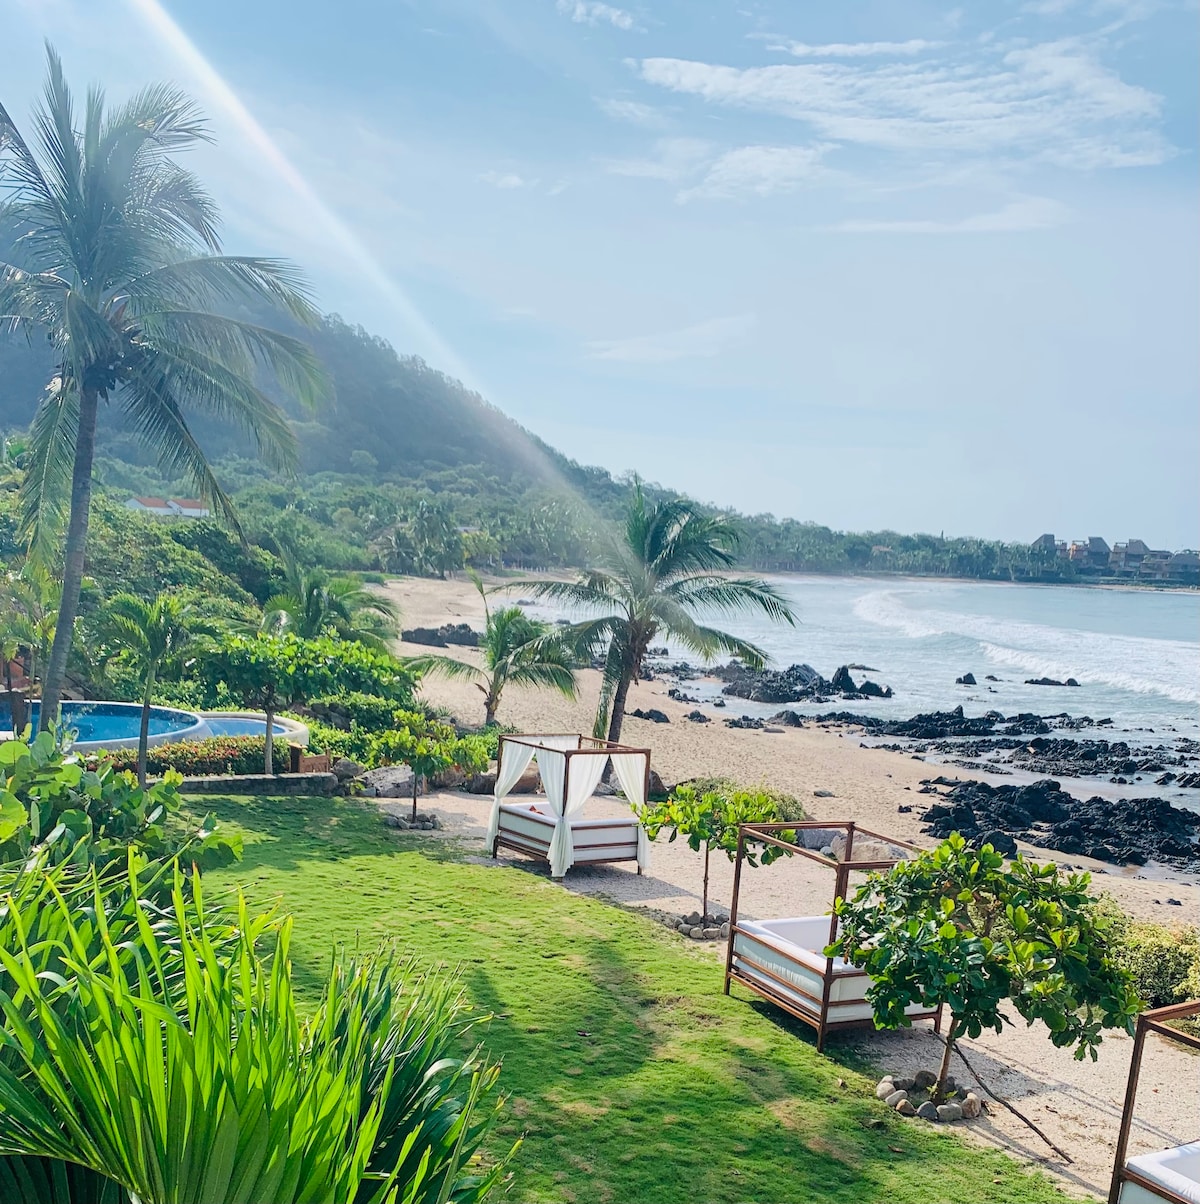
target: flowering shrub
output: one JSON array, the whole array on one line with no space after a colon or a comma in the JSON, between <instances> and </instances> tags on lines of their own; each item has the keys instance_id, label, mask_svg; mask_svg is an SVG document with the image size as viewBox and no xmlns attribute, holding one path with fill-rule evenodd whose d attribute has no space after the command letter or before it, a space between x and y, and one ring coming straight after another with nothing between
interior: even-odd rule
<instances>
[{"instance_id":1,"label":"flowering shrub","mask_svg":"<svg viewBox=\"0 0 1200 1204\"><path fill-rule=\"evenodd\" d=\"M262 773L266 737L217 736L194 741L181 741L159 745L148 750L147 767L149 773L158 777L170 769L184 776L203 776ZM132 769L136 766L136 748L122 748L103 754L103 759L119 770Z\"/></svg>"}]
</instances>

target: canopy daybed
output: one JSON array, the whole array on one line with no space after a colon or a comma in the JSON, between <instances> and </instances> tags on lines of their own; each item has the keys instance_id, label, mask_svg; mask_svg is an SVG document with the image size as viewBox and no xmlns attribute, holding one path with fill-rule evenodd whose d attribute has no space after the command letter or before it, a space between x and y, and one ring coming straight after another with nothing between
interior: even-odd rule
<instances>
[{"instance_id":1,"label":"canopy daybed","mask_svg":"<svg viewBox=\"0 0 1200 1204\"><path fill-rule=\"evenodd\" d=\"M740 824L734 879L724 985L726 995L735 980L817 1030L817 1051L822 1051L827 1033L837 1030L874 1026L874 1012L865 995L871 983L866 972L838 957L828 958L823 951L837 936L837 920L832 908L846 894L851 873L889 869L917 847L860 827L850 820ZM831 911L823 915L752 921L739 918L741 873L748 844L770 844L835 871ZM941 1032L941 1007L932 1010L914 1002L905 1012L913 1019L933 1019L935 1031ZM796 834L793 842L781 838L784 831ZM820 850L831 848L832 856Z\"/></svg>"},{"instance_id":2,"label":"canopy daybed","mask_svg":"<svg viewBox=\"0 0 1200 1204\"><path fill-rule=\"evenodd\" d=\"M572 865L636 861L639 875L649 866L649 840L634 814L613 818L584 818L581 813L611 761L618 783L632 807L644 805L648 796L651 752L577 734L545 734L502 735L499 739L496 785L486 841L495 857L501 845L549 862L552 878L561 879ZM535 763L546 796L528 802L505 801L531 763Z\"/></svg>"},{"instance_id":3,"label":"canopy daybed","mask_svg":"<svg viewBox=\"0 0 1200 1204\"><path fill-rule=\"evenodd\" d=\"M1200 1204L1200 1140L1148 1154L1127 1158L1128 1147L1146 1038L1149 1033L1156 1033L1176 1043L1200 1051L1200 1037L1168 1026L1167 1021L1200 1016L1200 1001L1192 1001L1143 1012L1137 1019L1128 1083L1114 1160L1114 1168L1108 1200L1110 1204L1158 1204L1161 1200L1174 1204Z\"/></svg>"}]
</instances>

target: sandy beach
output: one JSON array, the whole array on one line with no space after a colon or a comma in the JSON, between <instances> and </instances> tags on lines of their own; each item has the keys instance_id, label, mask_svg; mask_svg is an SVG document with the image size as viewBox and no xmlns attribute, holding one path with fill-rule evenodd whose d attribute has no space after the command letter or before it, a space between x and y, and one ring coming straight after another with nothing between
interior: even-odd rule
<instances>
[{"instance_id":1,"label":"sandy beach","mask_svg":"<svg viewBox=\"0 0 1200 1204\"><path fill-rule=\"evenodd\" d=\"M701 775L725 775L745 784L763 783L796 795L814 819L849 819L922 846L934 843L921 834L919 816L928 798L917 793L923 779L944 771L901 753L864 748L854 730L787 729L777 733L726 728L722 718L739 714L735 699L725 711L707 709L714 722L696 725L683 717L693 707L667 698L668 682L639 683L631 692L628 709L655 708L670 716L667 725L627 717L622 742L652 749L652 764L667 784ZM1024 1126L998 1107L969 1129L974 1139L993 1142L1047 1166L1071 1192L1106 1193L1132 1042L1122 1035L1106 1037L1098 1063L1080 1062L1054 1048L1043 1033L1028 1034L1023 1025L969 1043L973 1063L990 1087L1014 1102L1075 1159L1069 1167L1056 1157ZM683 843L659 839L651 872L641 878L624 866L572 870L565 887L664 914L683 914L699 907L700 862ZM1186 1053L1155 1047L1146 1056L1133 1143L1135 1153L1193 1139L1200 1130L1200 1102L1193 1091L1177 1092L1176 1086L1194 1080L1195 1068ZM1095 890L1108 892L1129 915L1165 922L1192 922L1200 913L1200 882L1173 871L1108 866L1075 856L1060 859L1093 872ZM828 909L832 882L806 864L786 859L748 876L743 889L743 912L752 916L815 914ZM527 731L591 731L600 674L584 670L576 702L552 692L510 688L504 695L499 721ZM407 627L466 622L478 629L484 620L482 602L469 580L399 579L386 586ZM937 1042L923 1026L907 1032L840 1039L827 1051L834 1057L851 1042L883 1070L902 1072L935 1062ZM482 839L489 800L448 792L429 799L454 835ZM429 677L422 687L426 700L449 708L461 722L482 722L482 696L472 683ZM711 894L719 906L729 907L732 869L722 858L713 864ZM614 799L595 799L589 806L597 814L624 806ZM1023 851L1042 860L1056 856L1049 850L1026 847ZM400 644L404 656L430 651L417 645ZM473 659L473 651L455 647L454 657ZM723 948L712 950L716 975ZM970 1081L961 1063L955 1068L961 1081ZM516 857L531 872L545 872Z\"/></svg>"}]
</instances>

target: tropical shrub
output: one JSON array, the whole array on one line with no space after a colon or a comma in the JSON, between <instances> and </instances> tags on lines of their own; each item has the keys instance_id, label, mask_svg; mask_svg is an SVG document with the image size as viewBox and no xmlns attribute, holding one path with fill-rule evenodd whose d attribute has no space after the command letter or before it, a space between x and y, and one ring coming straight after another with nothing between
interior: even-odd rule
<instances>
[{"instance_id":1,"label":"tropical shrub","mask_svg":"<svg viewBox=\"0 0 1200 1204\"><path fill-rule=\"evenodd\" d=\"M372 742L375 734L356 725L347 730L307 718L304 718L309 730L308 752L316 754L329 754L334 760L344 757L371 768L375 766Z\"/></svg>"},{"instance_id":2,"label":"tropical shrub","mask_svg":"<svg viewBox=\"0 0 1200 1204\"><path fill-rule=\"evenodd\" d=\"M0 920L0 1006L6 1030L22 1038L0 1044L0 1150L12 1155L0 1177L29 1165L76 1164L145 1204L242 1204L249 1200L288 1204L329 1199L364 1204L475 1202L484 1200L504 1173L504 1159L484 1169L475 1158L496 1117L498 1068L476 1050L464 1057L457 1053L473 1019L455 982L435 975L423 977L388 955L335 961L314 1014L302 1021L292 986L289 919L250 913L243 899L232 911L213 907L177 870L164 882L147 883L130 868L127 886L94 872L75 887L28 872L7 885L8 906Z\"/></svg>"},{"instance_id":3,"label":"tropical shrub","mask_svg":"<svg viewBox=\"0 0 1200 1204\"><path fill-rule=\"evenodd\" d=\"M1020 856L1008 863L988 845L972 850L957 832L936 848L899 863L885 874L872 874L852 898L837 902L842 936L826 951L862 966L873 981L867 995L879 1027L896 1028L910 1024L904 1009L916 1002L929 1009L942 1005L951 1013L935 1098L941 1099L956 1037L978 1037L986 1028L1000 1033L1010 1021L1003 1007L1009 1003L1029 1026L1041 1021L1056 1048L1074 1048L1076 1058L1095 1057L1105 1027L1131 1031L1140 1004L1130 972L1118 963L1113 920L1088 892L1089 874L1063 874L1055 863L1034 863Z\"/></svg>"},{"instance_id":4,"label":"tropical shrub","mask_svg":"<svg viewBox=\"0 0 1200 1204\"><path fill-rule=\"evenodd\" d=\"M359 727L372 731L380 731L393 726L398 702L393 698L352 691L310 700L307 707L308 713L334 726Z\"/></svg>"},{"instance_id":5,"label":"tropical shrub","mask_svg":"<svg viewBox=\"0 0 1200 1204\"><path fill-rule=\"evenodd\" d=\"M682 834L693 851L703 851L704 859L701 915L707 917L710 857L714 849L724 852L731 861L736 858L739 826L744 823L763 823L780 822L782 818L772 798L762 791L713 790L701 794L693 786L677 786L666 800L648 803L637 810L637 818L653 841L663 829L668 829L670 842ZM751 866L766 865L787 854L775 845L746 846L745 863ZM785 830L779 833L781 840L792 840L795 834Z\"/></svg>"},{"instance_id":6,"label":"tropical shrub","mask_svg":"<svg viewBox=\"0 0 1200 1204\"><path fill-rule=\"evenodd\" d=\"M369 746L369 756L373 764L406 764L413 770L412 800L414 818L417 811L418 779L435 775L453 767L469 772L476 772L487 767L486 743L477 736L459 737L452 726L427 717L423 713L397 710L394 716L395 728L372 737Z\"/></svg>"},{"instance_id":7,"label":"tropical shrub","mask_svg":"<svg viewBox=\"0 0 1200 1204\"><path fill-rule=\"evenodd\" d=\"M732 793L751 793L766 799L773 805L779 821L799 822L807 818L807 814L801 802L796 796L763 784L752 786L743 785L728 777L699 777L679 782L676 788L686 786L699 795L715 792L726 797Z\"/></svg>"},{"instance_id":8,"label":"tropical shrub","mask_svg":"<svg viewBox=\"0 0 1200 1204\"><path fill-rule=\"evenodd\" d=\"M43 731L30 745L19 739L0 743L0 863L41 855L51 862L106 863L123 859L131 846L147 857L168 857L187 845L188 859L203 865L223 864L240 856L241 840L217 832L211 816L189 831L180 817L179 777L171 774L143 789L131 773L118 771L112 764L101 760L91 769L68 757L50 734Z\"/></svg>"},{"instance_id":9,"label":"tropical shrub","mask_svg":"<svg viewBox=\"0 0 1200 1204\"><path fill-rule=\"evenodd\" d=\"M236 774L256 774L261 772L265 749L265 737L217 736L198 740L173 742L149 748L147 756L148 773L158 776L172 771L185 777ZM122 748L103 753L103 759L119 771L132 770L136 764L136 749Z\"/></svg>"},{"instance_id":10,"label":"tropical shrub","mask_svg":"<svg viewBox=\"0 0 1200 1204\"><path fill-rule=\"evenodd\" d=\"M248 706L266 711L267 733L264 749L264 772L273 773L273 716L288 706L336 693L355 692L393 698L398 705L410 698L417 678L389 655L361 643L323 636L307 640L290 633L271 635L260 633L252 636L228 635L201 663L199 676L214 692L222 685Z\"/></svg>"},{"instance_id":11,"label":"tropical shrub","mask_svg":"<svg viewBox=\"0 0 1200 1204\"><path fill-rule=\"evenodd\" d=\"M1136 991L1147 1007L1156 1008L1200 997L1200 931L1193 925L1174 927L1148 921L1132 920L1113 905L1114 952L1117 962L1131 974Z\"/></svg>"}]
</instances>

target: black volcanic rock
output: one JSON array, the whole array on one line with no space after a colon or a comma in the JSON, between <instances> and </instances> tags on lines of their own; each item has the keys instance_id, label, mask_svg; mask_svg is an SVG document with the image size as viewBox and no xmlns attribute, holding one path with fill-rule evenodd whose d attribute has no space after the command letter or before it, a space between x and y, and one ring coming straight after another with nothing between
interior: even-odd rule
<instances>
[{"instance_id":1,"label":"black volcanic rock","mask_svg":"<svg viewBox=\"0 0 1200 1204\"><path fill-rule=\"evenodd\" d=\"M972 672L968 672L957 678L956 679L955 684L970 686L978 684Z\"/></svg>"},{"instance_id":2,"label":"black volcanic rock","mask_svg":"<svg viewBox=\"0 0 1200 1204\"><path fill-rule=\"evenodd\" d=\"M1056 687L1079 687L1080 683L1072 677L1067 678L1066 682L1046 677L1032 679L1026 679L1025 684Z\"/></svg>"},{"instance_id":3,"label":"black volcanic rock","mask_svg":"<svg viewBox=\"0 0 1200 1204\"><path fill-rule=\"evenodd\" d=\"M438 628L416 628L402 631L401 636L403 641L427 646L444 647L452 645L471 647L478 647L480 636L465 623L459 624L448 624Z\"/></svg>"},{"instance_id":4,"label":"black volcanic rock","mask_svg":"<svg viewBox=\"0 0 1200 1204\"><path fill-rule=\"evenodd\" d=\"M1004 785L996 787L975 780L954 785L940 802L934 804L924 812L925 833L942 840L955 830L971 843L983 844L998 832L1059 852L1120 864L1142 864L1151 860L1189 870L1200 868L1200 813L1174 807L1164 799L1107 800L1097 796L1081 802L1062 790L1058 782L1048 779L1024 786Z\"/></svg>"}]
</instances>

